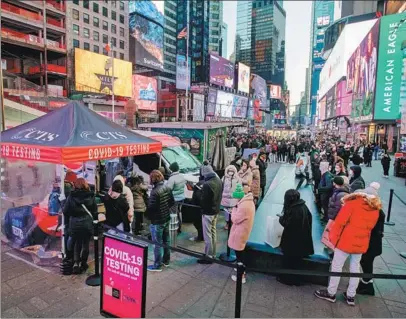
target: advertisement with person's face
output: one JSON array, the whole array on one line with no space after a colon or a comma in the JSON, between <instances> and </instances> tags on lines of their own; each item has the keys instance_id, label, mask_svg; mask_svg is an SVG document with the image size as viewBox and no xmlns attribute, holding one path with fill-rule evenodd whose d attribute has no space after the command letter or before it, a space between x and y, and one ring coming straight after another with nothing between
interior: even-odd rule
<instances>
[{"instance_id":1,"label":"advertisement with person's face","mask_svg":"<svg viewBox=\"0 0 406 319\"><path fill-rule=\"evenodd\" d=\"M267 93L267 87L265 79L255 74L251 74L251 80L250 82L251 92L250 92L254 97L255 98L259 100L260 107L266 107Z\"/></svg>"},{"instance_id":2,"label":"advertisement with person's face","mask_svg":"<svg viewBox=\"0 0 406 319\"><path fill-rule=\"evenodd\" d=\"M239 62L238 65L238 90L245 93L249 93L250 87L250 67L244 64Z\"/></svg>"},{"instance_id":3,"label":"advertisement with person's face","mask_svg":"<svg viewBox=\"0 0 406 319\"><path fill-rule=\"evenodd\" d=\"M235 68L233 63L226 59L215 54L211 53L210 56L210 83L220 86L224 86L228 88L234 88L234 78Z\"/></svg>"}]
</instances>

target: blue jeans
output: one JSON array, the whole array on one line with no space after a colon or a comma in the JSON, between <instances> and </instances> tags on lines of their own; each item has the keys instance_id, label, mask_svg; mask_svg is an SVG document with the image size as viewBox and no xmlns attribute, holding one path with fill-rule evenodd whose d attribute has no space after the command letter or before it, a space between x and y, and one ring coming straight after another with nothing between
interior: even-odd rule
<instances>
[{"instance_id":1,"label":"blue jeans","mask_svg":"<svg viewBox=\"0 0 406 319\"><path fill-rule=\"evenodd\" d=\"M170 222L169 221L162 225L155 225L151 224L150 227L151 234L152 238L152 240L158 243L159 244L164 244L169 245L170 236L169 235L169 226ZM164 253L162 259L161 251L161 247L158 245L154 245L154 266L158 268L160 268L162 264L162 262L167 263L169 263L170 259L170 251L168 248L164 248Z\"/></svg>"}]
</instances>

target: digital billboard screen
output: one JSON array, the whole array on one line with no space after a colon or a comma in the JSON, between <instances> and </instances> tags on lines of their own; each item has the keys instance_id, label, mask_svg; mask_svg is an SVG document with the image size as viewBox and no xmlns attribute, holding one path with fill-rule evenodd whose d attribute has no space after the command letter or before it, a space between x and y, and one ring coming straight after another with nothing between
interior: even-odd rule
<instances>
[{"instance_id":1,"label":"digital billboard screen","mask_svg":"<svg viewBox=\"0 0 406 319\"><path fill-rule=\"evenodd\" d=\"M114 63L114 83L113 82L113 64L111 58L105 55L94 53L90 51L75 48L75 87L76 91L88 92L89 91L97 91L104 94L111 95L114 84L114 94L119 96L128 97L132 97L132 63L118 59L113 59Z\"/></svg>"},{"instance_id":2,"label":"digital billboard screen","mask_svg":"<svg viewBox=\"0 0 406 319\"><path fill-rule=\"evenodd\" d=\"M218 91L217 94L216 110L216 114L218 117L231 118L232 116L232 111L234 100L234 96L233 94L222 91Z\"/></svg>"},{"instance_id":3,"label":"digital billboard screen","mask_svg":"<svg viewBox=\"0 0 406 319\"><path fill-rule=\"evenodd\" d=\"M156 112L157 108L157 81L155 78L143 76L142 75L134 74L133 77L133 98L136 104L138 110L143 110L152 111Z\"/></svg>"},{"instance_id":4,"label":"digital billboard screen","mask_svg":"<svg viewBox=\"0 0 406 319\"><path fill-rule=\"evenodd\" d=\"M211 53L210 56L210 83L220 86L224 86L230 88L234 88L234 78L235 68L233 63L226 59L215 54Z\"/></svg>"},{"instance_id":5,"label":"digital billboard screen","mask_svg":"<svg viewBox=\"0 0 406 319\"><path fill-rule=\"evenodd\" d=\"M259 100L259 103L260 107L266 107L267 103L266 104L267 98L267 85L265 79L255 74L251 74L251 79L250 84L251 92L250 92L255 98Z\"/></svg>"},{"instance_id":6,"label":"digital billboard screen","mask_svg":"<svg viewBox=\"0 0 406 319\"><path fill-rule=\"evenodd\" d=\"M129 1L129 13L136 13L145 17L153 21L162 26L164 26L164 1L137 0L135 1Z\"/></svg>"},{"instance_id":7,"label":"digital billboard screen","mask_svg":"<svg viewBox=\"0 0 406 319\"><path fill-rule=\"evenodd\" d=\"M239 118L246 118L247 114L248 101L248 97L247 97L235 95L234 96L232 111L232 117Z\"/></svg>"},{"instance_id":8,"label":"digital billboard screen","mask_svg":"<svg viewBox=\"0 0 406 319\"><path fill-rule=\"evenodd\" d=\"M374 101L377 63L377 50L379 27L379 19L365 37L349 59L347 63L347 91L352 93L352 112L351 116L358 121L368 121L372 119Z\"/></svg>"},{"instance_id":9,"label":"digital billboard screen","mask_svg":"<svg viewBox=\"0 0 406 319\"><path fill-rule=\"evenodd\" d=\"M164 41L164 28L160 25L153 22L135 13L130 13L129 23L130 41L130 59L136 64L149 68L164 71L164 57L163 53Z\"/></svg>"},{"instance_id":10,"label":"digital billboard screen","mask_svg":"<svg viewBox=\"0 0 406 319\"><path fill-rule=\"evenodd\" d=\"M207 106L206 115L209 116L214 116L216 111L217 95L217 90L213 88L209 88Z\"/></svg>"},{"instance_id":11,"label":"digital billboard screen","mask_svg":"<svg viewBox=\"0 0 406 319\"><path fill-rule=\"evenodd\" d=\"M282 91L281 86L277 85L270 85L270 98L279 99L283 98L282 97Z\"/></svg>"},{"instance_id":12,"label":"digital billboard screen","mask_svg":"<svg viewBox=\"0 0 406 319\"><path fill-rule=\"evenodd\" d=\"M177 55L176 58L176 88L179 89L186 90L187 88L190 89L190 73L188 78L187 68L186 57L183 55ZM189 58L188 65L190 70L191 61L190 56Z\"/></svg>"},{"instance_id":13,"label":"digital billboard screen","mask_svg":"<svg viewBox=\"0 0 406 319\"><path fill-rule=\"evenodd\" d=\"M250 67L240 62L238 62L238 80L237 82L238 90L244 93L247 93L248 95L250 88Z\"/></svg>"}]
</instances>

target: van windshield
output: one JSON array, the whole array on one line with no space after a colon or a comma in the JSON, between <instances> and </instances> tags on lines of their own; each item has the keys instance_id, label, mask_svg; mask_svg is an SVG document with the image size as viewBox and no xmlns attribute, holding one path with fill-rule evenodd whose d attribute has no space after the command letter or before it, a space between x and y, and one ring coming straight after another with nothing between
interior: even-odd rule
<instances>
[{"instance_id":1,"label":"van windshield","mask_svg":"<svg viewBox=\"0 0 406 319\"><path fill-rule=\"evenodd\" d=\"M191 153L180 146L175 146L171 147L165 147L162 152L165 159L171 164L177 162L179 166L181 173L186 173L194 171L199 170L201 164Z\"/></svg>"}]
</instances>

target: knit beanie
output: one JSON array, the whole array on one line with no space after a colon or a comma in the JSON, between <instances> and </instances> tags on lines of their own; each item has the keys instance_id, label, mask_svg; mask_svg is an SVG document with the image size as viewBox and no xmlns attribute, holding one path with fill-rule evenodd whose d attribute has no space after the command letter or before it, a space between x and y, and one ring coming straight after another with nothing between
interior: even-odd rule
<instances>
[{"instance_id":1,"label":"knit beanie","mask_svg":"<svg viewBox=\"0 0 406 319\"><path fill-rule=\"evenodd\" d=\"M237 183L235 191L232 194L232 198L241 199L245 196L245 195L242 185L239 183Z\"/></svg>"},{"instance_id":2,"label":"knit beanie","mask_svg":"<svg viewBox=\"0 0 406 319\"><path fill-rule=\"evenodd\" d=\"M204 177L211 173L214 173L212 166L209 164L203 164L200 169L201 175Z\"/></svg>"},{"instance_id":3,"label":"knit beanie","mask_svg":"<svg viewBox=\"0 0 406 319\"><path fill-rule=\"evenodd\" d=\"M344 185L344 179L342 177L338 176L335 176L333 180L334 184L341 186Z\"/></svg>"},{"instance_id":4,"label":"knit beanie","mask_svg":"<svg viewBox=\"0 0 406 319\"><path fill-rule=\"evenodd\" d=\"M365 193L372 196L378 196L378 191L380 187L380 184L377 182L372 182L369 186L365 188L364 193Z\"/></svg>"}]
</instances>

